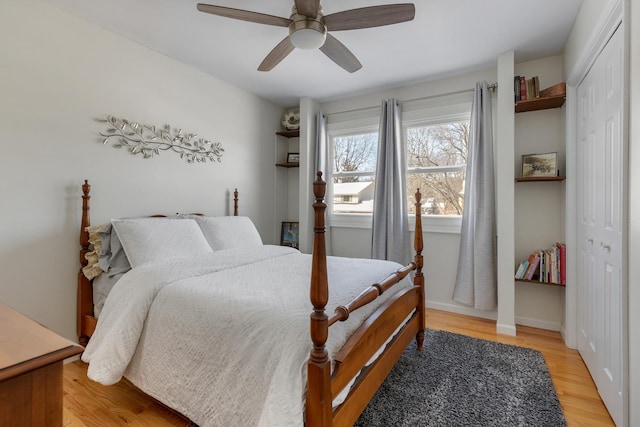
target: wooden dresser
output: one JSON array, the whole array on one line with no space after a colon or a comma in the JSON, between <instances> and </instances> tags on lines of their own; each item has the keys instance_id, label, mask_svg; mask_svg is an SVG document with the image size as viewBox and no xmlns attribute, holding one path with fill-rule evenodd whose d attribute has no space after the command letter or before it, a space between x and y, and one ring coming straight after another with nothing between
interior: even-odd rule
<instances>
[{"instance_id":1,"label":"wooden dresser","mask_svg":"<svg viewBox=\"0 0 640 427\"><path fill-rule=\"evenodd\" d=\"M62 372L64 359L81 353L84 348L60 336L0 302L0 426L23 427L49 427L62 426L62 403L63 395Z\"/></svg>"}]
</instances>

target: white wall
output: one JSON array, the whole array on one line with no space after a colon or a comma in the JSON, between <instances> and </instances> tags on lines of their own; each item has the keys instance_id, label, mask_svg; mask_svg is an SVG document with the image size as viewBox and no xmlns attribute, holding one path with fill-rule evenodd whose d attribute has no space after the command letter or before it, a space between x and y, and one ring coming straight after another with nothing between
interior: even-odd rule
<instances>
[{"instance_id":1,"label":"white wall","mask_svg":"<svg viewBox=\"0 0 640 427\"><path fill-rule=\"evenodd\" d=\"M494 143L495 151L496 209L497 243L497 274L498 300L496 329L499 334L516 335L515 304L514 268L513 263L515 247L514 180L514 169L512 165L514 157L515 137L515 114L513 106L515 93L513 87L515 52L511 50L499 55L497 59L497 70L499 87L496 106L496 139Z\"/></svg>"},{"instance_id":2,"label":"white wall","mask_svg":"<svg viewBox=\"0 0 640 427\"><path fill-rule=\"evenodd\" d=\"M588 45L598 36L598 30L608 17L608 13L619 0L583 0L581 7L565 46L564 55L565 69L569 74L587 55L584 49Z\"/></svg>"},{"instance_id":3,"label":"white wall","mask_svg":"<svg viewBox=\"0 0 640 427\"><path fill-rule=\"evenodd\" d=\"M269 184L274 182L273 148L274 131L279 128L280 108L242 90L190 68L36 0L5 0L0 3L0 95L0 128L2 135L0 162L0 198L2 205L0 228L0 300L69 338L75 338L76 294L76 276L79 266L80 183L87 177L92 185L92 223L101 223L112 217L198 211L213 215L229 214L229 192L236 186L240 192L240 212L253 218L266 243L273 242L274 193ZM96 132L105 128L93 119L110 114L154 125L170 124L222 144L225 150L222 163L188 164L173 153L164 152L157 158L145 159L100 143Z\"/></svg>"}]
</instances>

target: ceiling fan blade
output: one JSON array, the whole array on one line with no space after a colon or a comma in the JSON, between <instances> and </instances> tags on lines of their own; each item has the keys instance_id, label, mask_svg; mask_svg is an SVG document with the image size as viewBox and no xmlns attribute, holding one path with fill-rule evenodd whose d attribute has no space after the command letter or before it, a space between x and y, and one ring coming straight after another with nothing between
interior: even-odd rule
<instances>
[{"instance_id":1,"label":"ceiling fan blade","mask_svg":"<svg viewBox=\"0 0 640 427\"><path fill-rule=\"evenodd\" d=\"M408 3L396 4L373 6L343 11L328 15L323 18L328 31L335 31L368 28L394 24L413 20L415 16L415 8L414 4Z\"/></svg>"},{"instance_id":2,"label":"ceiling fan blade","mask_svg":"<svg viewBox=\"0 0 640 427\"><path fill-rule=\"evenodd\" d=\"M219 6L198 3L197 8L199 11L229 18L246 21L268 25L284 27L288 27L292 22L290 19L261 13L237 9Z\"/></svg>"},{"instance_id":3,"label":"ceiling fan blade","mask_svg":"<svg viewBox=\"0 0 640 427\"><path fill-rule=\"evenodd\" d=\"M338 65L350 73L352 73L362 68L362 65L352 52L332 35L327 33L325 44L320 49L323 53Z\"/></svg>"},{"instance_id":4,"label":"ceiling fan blade","mask_svg":"<svg viewBox=\"0 0 640 427\"><path fill-rule=\"evenodd\" d=\"M320 0L295 0L295 6L298 14L306 16L313 18L316 18L319 12L319 6Z\"/></svg>"},{"instance_id":5,"label":"ceiling fan blade","mask_svg":"<svg viewBox=\"0 0 640 427\"><path fill-rule=\"evenodd\" d=\"M265 58L259 66L257 71L269 71L277 65L289 54L293 51L295 47L291 42L288 36L280 42Z\"/></svg>"}]
</instances>

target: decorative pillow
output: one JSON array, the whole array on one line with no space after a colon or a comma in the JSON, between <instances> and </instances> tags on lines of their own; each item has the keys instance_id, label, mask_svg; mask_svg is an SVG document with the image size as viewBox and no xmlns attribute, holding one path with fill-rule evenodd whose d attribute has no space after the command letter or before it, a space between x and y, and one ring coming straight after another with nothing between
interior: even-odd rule
<instances>
[{"instance_id":1,"label":"decorative pillow","mask_svg":"<svg viewBox=\"0 0 640 427\"><path fill-rule=\"evenodd\" d=\"M85 258L88 262L86 266L84 266L82 270L84 274L90 281L100 275L104 271L100 268L99 261L99 256L102 251L102 243L100 235L100 231L111 225L107 223L99 225L86 227L85 229L89 234L89 242L91 249L88 253L85 254Z\"/></svg>"},{"instance_id":2,"label":"decorative pillow","mask_svg":"<svg viewBox=\"0 0 640 427\"><path fill-rule=\"evenodd\" d=\"M116 232L129 261L132 267L164 260L175 257L186 257L213 252L195 220L191 219L142 218L135 219L124 219L112 220L112 224Z\"/></svg>"},{"instance_id":3,"label":"decorative pillow","mask_svg":"<svg viewBox=\"0 0 640 427\"><path fill-rule=\"evenodd\" d=\"M252 246L259 246L263 245L261 237L252 221L248 217L240 216L226 216L224 217L195 217L195 221L197 222L210 246L214 250Z\"/></svg>"},{"instance_id":4,"label":"decorative pillow","mask_svg":"<svg viewBox=\"0 0 640 427\"><path fill-rule=\"evenodd\" d=\"M99 264L101 269L111 278L121 275L130 270L131 266L120 241L111 223L107 223L109 224L101 230L100 235L102 250L99 256Z\"/></svg>"}]
</instances>

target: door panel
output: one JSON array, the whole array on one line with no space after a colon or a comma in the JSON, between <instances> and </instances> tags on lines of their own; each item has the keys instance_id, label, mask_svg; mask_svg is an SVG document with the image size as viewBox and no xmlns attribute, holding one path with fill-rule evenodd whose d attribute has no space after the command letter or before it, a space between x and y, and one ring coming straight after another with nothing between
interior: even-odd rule
<instances>
[{"instance_id":1,"label":"door panel","mask_svg":"<svg viewBox=\"0 0 640 427\"><path fill-rule=\"evenodd\" d=\"M626 165L623 158L624 146L622 127L623 99L622 95L623 79L622 30L618 29L598 58L577 91L579 102L577 139L578 191L579 220L577 234L581 252L578 258L578 349L588 367L600 394L615 422L622 427L625 421L625 398L624 394L626 365L624 360L626 306L624 302L625 281L622 274L623 258L623 195Z\"/></svg>"}]
</instances>

